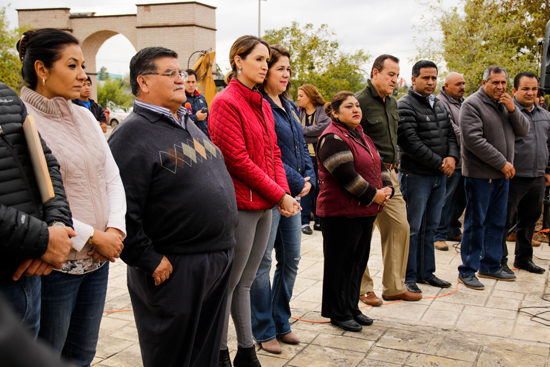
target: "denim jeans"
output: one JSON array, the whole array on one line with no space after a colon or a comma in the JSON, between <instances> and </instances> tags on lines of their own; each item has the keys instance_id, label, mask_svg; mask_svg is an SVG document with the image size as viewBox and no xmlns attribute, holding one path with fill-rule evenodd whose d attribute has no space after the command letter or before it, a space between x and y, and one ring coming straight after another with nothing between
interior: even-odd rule
<instances>
[{"instance_id":1,"label":"denim jeans","mask_svg":"<svg viewBox=\"0 0 550 367\"><path fill-rule=\"evenodd\" d=\"M446 191L439 225L436 231L434 241L445 241L449 238L457 237L460 233L460 228L458 229L459 233L455 235L456 231L451 231L451 222L455 213L455 207L460 205L456 200L456 191L459 189L463 189L462 169L455 169L452 175L446 179ZM462 212L464 209L462 206Z\"/></svg>"},{"instance_id":2,"label":"denim jeans","mask_svg":"<svg viewBox=\"0 0 550 367\"><path fill-rule=\"evenodd\" d=\"M50 275L42 277L42 301L41 324L39 336L53 347L53 349L71 361L80 366L89 366L95 356L99 330L105 302L109 269L108 263L95 271L80 275L69 274L53 271Z\"/></svg>"},{"instance_id":3,"label":"denim jeans","mask_svg":"<svg viewBox=\"0 0 550 367\"><path fill-rule=\"evenodd\" d=\"M10 280L0 283L0 291L18 316L20 317L21 322L32 334L35 338L37 336L40 326L41 294L41 279L37 276L27 277L23 276L16 282Z\"/></svg>"},{"instance_id":4,"label":"denim jeans","mask_svg":"<svg viewBox=\"0 0 550 367\"><path fill-rule=\"evenodd\" d=\"M250 290L252 317L252 330L254 339L258 342L265 342L273 339L278 335L285 335L291 332L289 321L291 314L289 303L291 298L296 278L300 256L301 234L301 225L300 214L290 217L281 216L276 205L272 210L272 225L267 247ZM272 287L270 283L270 273L273 249L275 249L277 263Z\"/></svg>"},{"instance_id":5,"label":"denim jeans","mask_svg":"<svg viewBox=\"0 0 550 367\"><path fill-rule=\"evenodd\" d=\"M467 203L464 221L464 230L461 245L461 255L463 264L458 267L460 276L473 276L478 271L489 273L499 270L502 258L502 240L507 214L507 202L509 187L509 179L495 179L491 180L465 177L465 188Z\"/></svg>"},{"instance_id":6,"label":"denim jeans","mask_svg":"<svg viewBox=\"0 0 550 367\"><path fill-rule=\"evenodd\" d=\"M462 235L462 223L459 219L463 214L465 210L466 206L466 200L464 184L464 176L462 176L459 181L459 182L455 191L454 200L454 205L453 212L450 219L449 230L447 234L447 239L451 239Z\"/></svg>"},{"instance_id":7,"label":"denim jeans","mask_svg":"<svg viewBox=\"0 0 550 367\"><path fill-rule=\"evenodd\" d=\"M407 216L410 227L410 241L408 261L405 282L415 282L426 281L434 277L435 267L434 239L435 231L440 221L441 214L446 188L446 177L443 173L433 176L427 176L404 172L399 173L400 186L404 199L407 204Z\"/></svg>"},{"instance_id":8,"label":"denim jeans","mask_svg":"<svg viewBox=\"0 0 550 367\"><path fill-rule=\"evenodd\" d=\"M315 184L316 190L312 193L310 193L301 198L302 212L301 210L302 225L309 225L311 220L310 216L313 211L314 217L314 222L319 225L319 219L315 212L317 199L319 193L318 168L318 164L316 156L311 156L311 158L316 176L317 178Z\"/></svg>"}]
</instances>

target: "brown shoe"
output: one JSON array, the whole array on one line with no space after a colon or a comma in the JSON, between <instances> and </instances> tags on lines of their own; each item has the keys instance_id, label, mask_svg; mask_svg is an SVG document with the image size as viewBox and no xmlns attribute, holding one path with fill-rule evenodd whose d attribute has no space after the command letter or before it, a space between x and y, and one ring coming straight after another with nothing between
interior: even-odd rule
<instances>
[{"instance_id":1,"label":"brown shoe","mask_svg":"<svg viewBox=\"0 0 550 367\"><path fill-rule=\"evenodd\" d=\"M532 245L533 247L537 247L541 246L541 242L533 239L532 241Z\"/></svg>"},{"instance_id":2,"label":"brown shoe","mask_svg":"<svg viewBox=\"0 0 550 367\"><path fill-rule=\"evenodd\" d=\"M404 293L392 296L388 296L384 295L382 296L384 300L388 301L393 300L415 301L418 301L423 298L421 293L415 293L408 291L404 292Z\"/></svg>"},{"instance_id":3,"label":"brown shoe","mask_svg":"<svg viewBox=\"0 0 550 367\"><path fill-rule=\"evenodd\" d=\"M435 249L442 251L448 251L449 248L445 241L435 241L434 244Z\"/></svg>"},{"instance_id":4,"label":"brown shoe","mask_svg":"<svg viewBox=\"0 0 550 367\"><path fill-rule=\"evenodd\" d=\"M286 344L290 344L295 345L300 343L300 341L296 334L295 334L291 331L290 333L280 336L279 338L282 342Z\"/></svg>"},{"instance_id":5,"label":"brown shoe","mask_svg":"<svg viewBox=\"0 0 550 367\"><path fill-rule=\"evenodd\" d=\"M264 342L260 343L261 349L265 350L267 352L275 354L280 354L282 351L282 349L277 340L278 339L273 339L266 342Z\"/></svg>"},{"instance_id":6,"label":"brown shoe","mask_svg":"<svg viewBox=\"0 0 550 367\"><path fill-rule=\"evenodd\" d=\"M507 241L511 242L515 242L516 240L516 233L512 233L507 237Z\"/></svg>"},{"instance_id":7,"label":"brown shoe","mask_svg":"<svg viewBox=\"0 0 550 367\"><path fill-rule=\"evenodd\" d=\"M376 307L379 306L383 305L383 301L379 298L378 298L374 292L368 292L365 294L360 296L360 300L364 303L368 305Z\"/></svg>"},{"instance_id":8,"label":"brown shoe","mask_svg":"<svg viewBox=\"0 0 550 367\"><path fill-rule=\"evenodd\" d=\"M450 240L455 241L461 241L462 239L462 234L461 234L457 236L450 239Z\"/></svg>"}]
</instances>

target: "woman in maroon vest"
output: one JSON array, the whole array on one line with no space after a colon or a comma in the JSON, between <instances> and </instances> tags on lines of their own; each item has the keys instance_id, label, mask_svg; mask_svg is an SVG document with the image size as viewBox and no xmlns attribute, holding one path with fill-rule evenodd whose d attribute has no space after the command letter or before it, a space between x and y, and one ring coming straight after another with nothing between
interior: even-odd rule
<instances>
[{"instance_id":1,"label":"woman in maroon vest","mask_svg":"<svg viewBox=\"0 0 550 367\"><path fill-rule=\"evenodd\" d=\"M379 155L371 139L362 132L361 122L362 112L358 101L351 92L343 91L336 94L325 107L326 114L333 120L320 137L317 149L320 189L317 204L317 213L320 218L323 236L324 264L324 274L322 304L322 316L330 318L332 324L349 331L360 331L363 325L371 325L373 320L363 315L358 307L360 284L362 275L368 261L373 225L377 215L394 194L388 171L382 163Z\"/></svg>"}]
</instances>

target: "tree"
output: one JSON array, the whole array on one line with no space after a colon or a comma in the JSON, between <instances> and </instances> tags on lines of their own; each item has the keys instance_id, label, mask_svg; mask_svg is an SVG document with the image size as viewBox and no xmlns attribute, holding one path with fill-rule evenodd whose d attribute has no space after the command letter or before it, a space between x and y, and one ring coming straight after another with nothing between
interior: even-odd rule
<instances>
[{"instance_id":1,"label":"tree","mask_svg":"<svg viewBox=\"0 0 550 367\"><path fill-rule=\"evenodd\" d=\"M108 78L103 85L98 85L97 93L98 97L98 103L105 108L107 106L107 102L111 101L118 105L128 108L131 107L135 98L131 93L130 87L126 84L124 80L111 78Z\"/></svg>"},{"instance_id":2,"label":"tree","mask_svg":"<svg viewBox=\"0 0 550 367\"><path fill-rule=\"evenodd\" d=\"M294 86L291 90L291 96L295 101L297 97L297 87L304 84L313 84L328 102L334 94L342 90L357 91L363 87L366 72L362 69L370 56L366 51L360 49L354 53L346 53L339 50L339 42L335 39L336 33L325 24L321 25L318 29L314 29L313 24L307 24L301 29L298 22L294 21L290 27L284 27L278 30L266 30L264 39L271 44L278 44L289 50L291 56L292 82Z\"/></svg>"},{"instance_id":3,"label":"tree","mask_svg":"<svg viewBox=\"0 0 550 367\"><path fill-rule=\"evenodd\" d=\"M100 69L100 70L97 75L97 79L100 80L108 80L109 76L109 72L108 74L107 69L105 66L102 66Z\"/></svg>"},{"instance_id":4,"label":"tree","mask_svg":"<svg viewBox=\"0 0 550 367\"><path fill-rule=\"evenodd\" d=\"M2 7L0 11L0 81L6 84L13 89L19 89L23 81L21 75L21 65L15 45L26 28L22 28L10 29L6 14L6 7Z\"/></svg>"},{"instance_id":5,"label":"tree","mask_svg":"<svg viewBox=\"0 0 550 367\"><path fill-rule=\"evenodd\" d=\"M458 6L444 9L441 0L418 1L429 8L430 15L423 16L424 25L419 28L420 32L426 34L431 30L439 30L443 38L425 37L425 42L417 48L418 54L416 59L427 58L441 64L445 62L448 70L463 73L466 80L466 95L475 92L481 84L483 72L488 66L495 64L506 68L510 78L522 71L537 72L540 55L540 50L537 44L539 38L544 38L546 23L550 17L550 0L458 0Z\"/></svg>"}]
</instances>

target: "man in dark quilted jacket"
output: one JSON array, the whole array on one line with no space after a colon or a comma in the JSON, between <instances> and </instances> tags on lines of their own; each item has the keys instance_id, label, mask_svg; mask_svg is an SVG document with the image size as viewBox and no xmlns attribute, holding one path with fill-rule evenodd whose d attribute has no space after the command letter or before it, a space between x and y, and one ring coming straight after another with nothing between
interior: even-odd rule
<instances>
[{"instance_id":1,"label":"man in dark quilted jacket","mask_svg":"<svg viewBox=\"0 0 550 367\"><path fill-rule=\"evenodd\" d=\"M42 146L54 190L55 197L43 204L39 192L22 126L27 116L26 108L15 92L0 82L0 272L0 292L16 312L22 322L35 336L38 332L40 317L40 291L41 287L40 276L48 274L55 268L61 268L72 246L70 238L76 235L72 229L71 213L66 197L57 161L43 140Z\"/></svg>"},{"instance_id":2,"label":"man in dark quilted jacket","mask_svg":"<svg viewBox=\"0 0 550 367\"><path fill-rule=\"evenodd\" d=\"M452 175L460 153L448 111L443 103L433 95L437 82L438 69L435 63L427 60L421 60L414 65L412 71L413 88L397 102L400 119L398 126L398 144L400 148L400 170L399 175L400 187L407 206L407 216L410 227L410 242L405 284L409 292L422 293L416 283L426 283L432 286L444 288L450 287L451 283L440 279L434 275L435 269L434 239L435 231L439 223L446 189L446 178Z\"/></svg>"}]
</instances>

